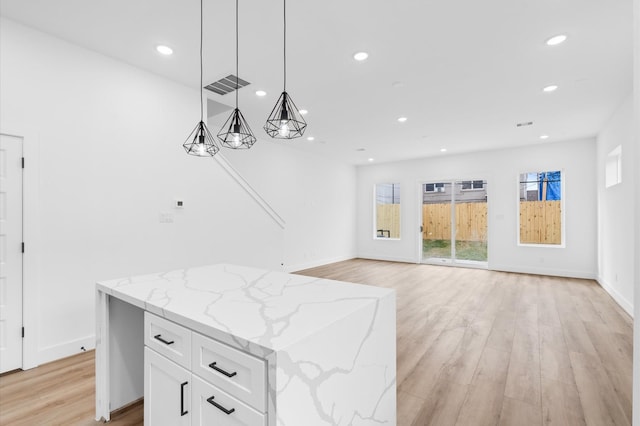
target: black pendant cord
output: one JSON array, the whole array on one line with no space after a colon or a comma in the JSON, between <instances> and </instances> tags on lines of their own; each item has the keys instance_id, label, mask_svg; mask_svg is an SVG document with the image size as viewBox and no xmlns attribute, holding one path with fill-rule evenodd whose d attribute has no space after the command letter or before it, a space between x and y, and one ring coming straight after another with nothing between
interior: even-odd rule
<instances>
[{"instance_id":1,"label":"black pendant cord","mask_svg":"<svg viewBox=\"0 0 640 426\"><path fill-rule=\"evenodd\" d=\"M236 0L236 97L236 109L238 109L238 93L239 85L238 81L239 77L239 46L239 36L238 23L239 5L238 7L239 0Z\"/></svg>"},{"instance_id":2,"label":"black pendant cord","mask_svg":"<svg viewBox=\"0 0 640 426\"><path fill-rule=\"evenodd\" d=\"M200 98L201 122L203 122L203 92L202 88L203 84L203 0L201 0L200 3L200 62L200 84L199 88L200 94Z\"/></svg>"},{"instance_id":3,"label":"black pendant cord","mask_svg":"<svg viewBox=\"0 0 640 426\"><path fill-rule=\"evenodd\" d=\"M283 53L284 69L284 82L283 87L284 87L283 91L286 92L286 68L287 64L286 59L286 0L283 0L284 7L283 8L284 33L283 37L284 55Z\"/></svg>"}]
</instances>

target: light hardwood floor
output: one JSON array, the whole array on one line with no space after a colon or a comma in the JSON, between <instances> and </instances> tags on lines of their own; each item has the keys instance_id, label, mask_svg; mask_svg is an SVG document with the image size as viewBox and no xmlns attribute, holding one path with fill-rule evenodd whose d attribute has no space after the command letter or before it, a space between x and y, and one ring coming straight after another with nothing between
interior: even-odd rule
<instances>
[{"instance_id":1,"label":"light hardwood floor","mask_svg":"<svg viewBox=\"0 0 640 426\"><path fill-rule=\"evenodd\" d=\"M397 292L397 377L398 425L476 426L489 425L631 425L632 351L632 320L594 281L357 259L297 272L306 275L394 288ZM92 351L27 371L0 376L0 425L94 425L94 360ZM113 419L113 425L142 425L142 407L138 405Z\"/></svg>"}]
</instances>

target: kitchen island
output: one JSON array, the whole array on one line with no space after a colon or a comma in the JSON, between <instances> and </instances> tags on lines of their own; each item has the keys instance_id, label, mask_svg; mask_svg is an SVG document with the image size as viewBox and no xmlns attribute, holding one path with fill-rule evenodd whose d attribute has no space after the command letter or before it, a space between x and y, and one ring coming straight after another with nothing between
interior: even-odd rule
<instances>
[{"instance_id":1,"label":"kitchen island","mask_svg":"<svg viewBox=\"0 0 640 426\"><path fill-rule=\"evenodd\" d=\"M395 294L394 290L233 265L221 264L100 282L96 283L96 420L109 420L112 412L144 397L145 425L187 425L216 424L277 426L396 424L396 333Z\"/></svg>"}]
</instances>

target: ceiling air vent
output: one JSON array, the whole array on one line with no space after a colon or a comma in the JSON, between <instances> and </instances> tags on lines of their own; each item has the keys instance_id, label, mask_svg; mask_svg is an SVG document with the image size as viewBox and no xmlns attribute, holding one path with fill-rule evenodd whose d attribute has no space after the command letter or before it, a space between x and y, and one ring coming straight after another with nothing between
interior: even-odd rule
<instances>
[{"instance_id":1,"label":"ceiling air vent","mask_svg":"<svg viewBox=\"0 0 640 426\"><path fill-rule=\"evenodd\" d=\"M236 89L236 75L229 75L206 86L204 88L220 95L225 95L232 92ZM238 88L244 87L250 84L250 83L240 78L237 78L237 84Z\"/></svg>"},{"instance_id":2,"label":"ceiling air vent","mask_svg":"<svg viewBox=\"0 0 640 426\"><path fill-rule=\"evenodd\" d=\"M517 123L516 126L518 127L522 127L529 126L533 125L533 122L520 122L522 123Z\"/></svg>"}]
</instances>

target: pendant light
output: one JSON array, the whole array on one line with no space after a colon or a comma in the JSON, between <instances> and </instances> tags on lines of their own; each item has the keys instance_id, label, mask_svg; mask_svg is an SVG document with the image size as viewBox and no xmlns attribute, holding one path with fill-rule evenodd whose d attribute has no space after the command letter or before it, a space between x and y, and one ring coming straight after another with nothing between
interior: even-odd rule
<instances>
[{"instance_id":1,"label":"pendant light","mask_svg":"<svg viewBox=\"0 0 640 426\"><path fill-rule=\"evenodd\" d=\"M198 156L214 156L219 150L215 143L214 139L203 120L203 39L203 0L200 3L200 84L199 88L200 92L200 113L201 111L200 121L191 132L186 140L182 145L188 154Z\"/></svg>"},{"instance_id":2,"label":"pendant light","mask_svg":"<svg viewBox=\"0 0 640 426\"><path fill-rule=\"evenodd\" d=\"M291 139L300 137L304 134L307 124L300 113L290 96L286 91L286 0L283 0L284 20L284 89L263 128L269 136L273 138L284 139Z\"/></svg>"},{"instance_id":3,"label":"pendant light","mask_svg":"<svg viewBox=\"0 0 640 426\"><path fill-rule=\"evenodd\" d=\"M256 141L255 135L253 135L249 126L238 107L238 93L239 87L238 80L239 76L238 67L239 58L238 49L239 42L238 29L238 0L236 0L236 85L235 92L236 98L236 106L234 110L222 127L221 131L217 136L223 147L234 149L250 148Z\"/></svg>"}]
</instances>

